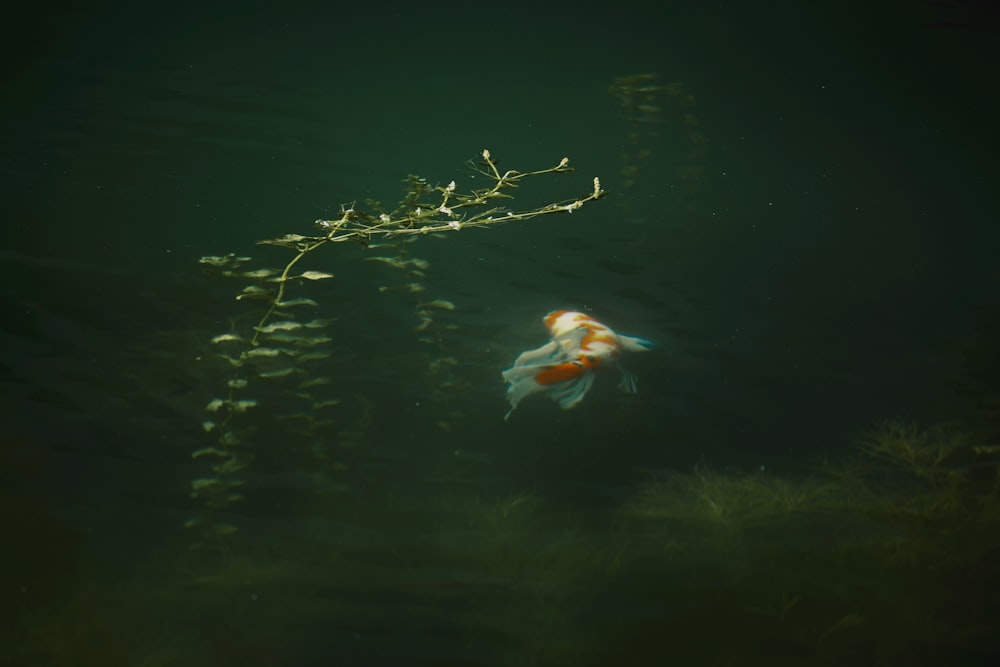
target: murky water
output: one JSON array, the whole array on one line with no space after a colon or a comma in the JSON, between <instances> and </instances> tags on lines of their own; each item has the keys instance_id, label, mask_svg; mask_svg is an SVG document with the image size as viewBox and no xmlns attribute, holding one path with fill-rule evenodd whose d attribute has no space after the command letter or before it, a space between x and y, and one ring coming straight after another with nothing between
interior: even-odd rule
<instances>
[{"instance_id":1,"label":"murky water","mask_svg":"<svg viewBox=\"0 0 1000 667\"><path fill-rule=\"evenodd\" d=\"M926 6L903 11L705 8L501 10L314 10L242 4L53 10L22 25L27 38L6 65L2 178L7 217L3 250L3 592L0 663L18 665L216 665L993 664L997 651L997 376L997 226L993 224L992 99L976 72L995 55L996 15L985 5ZM528 397L508 419L501 373L523 351L546 343L542 317L554 309L584 310L620 332L655 340L656 350L622 359L638 379L638 394L620 393L615 373L602 373L577 409L563 411L543 396ZM290 234L323 237L313 220L337 220L352 206L374 222L444 205L493 184L483 148L502 172L554 169L566 155L575 171L530 176L493 203L516 213L585 199L596 175L608 195L567 212L473 228L471 204L434 234L360 237L307 252L277 283L297 250L256 243ZM429 191L399 210L409 173L425 177ZM249 260L199 263L229 253Z\"/></svg>"}]
</instances>

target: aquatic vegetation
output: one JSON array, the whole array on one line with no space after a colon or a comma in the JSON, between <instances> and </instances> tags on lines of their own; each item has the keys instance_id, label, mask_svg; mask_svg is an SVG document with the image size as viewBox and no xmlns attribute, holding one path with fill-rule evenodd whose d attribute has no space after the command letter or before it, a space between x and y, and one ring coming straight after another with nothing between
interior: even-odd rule
<instances>
[{"instance_id":1,"label":"aquatic vegetation","mask_svg":"<svg viewBox=\"0 0 1000 667\"><path fill-rule=\"evenodd\" d=\"M210 515L244 499L245 488L231 475L253 463L251 440L261 441L272 424L283 423L295 437L294 447L303 452L323 452L322 465L334 466L331 472L341 473L347 464L330 456L333 419L329 413L343 410L329 350L336 336L328 335L337 318L318 316L322 305L311 285L334 280L334 274L322 269L303 269L304 260L320 248L348 242L382 250L370 259L405 274L402 282L381 286L378 291L412 295L417 339L426 346L425 374L434 395L442 399L460 387L452 357L443 344L443 333L455 327L443 317L457 308L449 299L426 295L425 274L431 262L412 255L411 246L420 237L449 235L456 232L574 211L606 195L596 177L589 191L576 197L516 211L500 203L514 199L513 191L526 179L575 171L565 156L553 166L532 171L501 170L488 149L468 166L485 186L464 193L453 179L445 185L432 185L421 176L408 176L404 198L391 210L374 201L341 205L339 218L315 220L313 234L289 233L257 243L293 251L283 267L248 268L251 257L234 253L202 257L200 262L208 272L245 283L234 298L260 309L232 318L230 329L212 336L207 360L222 361L227 374L222 393L211 398L205 406L209 418L202 422L203 431L216 439L212 447L198 447L193 458L215 461L211 475L192 481L191 495L211 512L190 518L185 525L201 530L202 543L230 532L231 523ZM360 415L353 425L339 430L341 450L351 448L361 441L359 425L371 424L371 401L354 393L360 405L349 414ZM448 432L457 412L446 407L436 424Z\"/></svg>"},{"instance_id":2,"label":"aquatic vegetation","mask_svg":"<svg viewBox=\"0 0 1000 667\"><path fill-rule=\"evenodd\" d=\"M703 463L697 465L688 473L665 472L643 486L626 508L627 513L638 517L686 521L705 521L736 529L754 522L809 509L828 500L835 489L825 482L815 478L790 479L761 471L737 474L715 470Z\"/></svg>"},{"instance_id":3,"label":"aquatic vegetation","mask_svg":"<svg viewBox=\"0 0 1000 667\"><path fill-rule=\"evenodd\" d=\"M0 662L62 664L76 657L76 664L217 664L219 656L242 658L241 664L352 663L350 658L384 656L386 634L399 638L404 651L455 664L651 664L667 643L678 664L737 664L767 660L767 664L922 664L980 664L953 658L980 655L996 645L1000 621L993 592L999 584L1000 518L996 458L970 466L966 454L981 446L972 437L940 466L965 481L953 487L961 502L945 505L936 501L953 483L937 483L859 448L840 465L829 462L799 472L725 469L702 462L687 470L665 471L635 485L626 501L587 506L549 496L544 485L511 488L508 478L482 475L482 463L447 457L454 467L442 476L426 456L362 494L308 494L278 515L254 515L258 530L241 529L241 541L214 560L171 544L150 551L169 562L139 564L133 582L115 568L101 589L68 594L69 604L31 609L4 637L13 639L0 648ZM330 459L315 469L316 480L336 480L337 449L325 448ZM351 427L363 432L370 416L360 415ZM912 432L933 442L935 428Z\"/></svg>"},{"instance_id":4,"label":"aquatic vegetation","mask_svg":"<svg viewBox=\"0 0 1000 667\"><path fill-rule=\"evenodd\" d=\"M924 432L914 425L895 421L885 421L859 439L861 451L868 457L935 484L959 473L949 465L961 451L970 448L970 435L950 425L938 425Z\"/></svg>"},{"instance_id":5,"label":"aquatic vegetation","mask_svg":"<svg viewBox=\"0 0 1000 667\"><path fill-rule=\"evenodd\" d=\"M700 463L689 472L666 472L641 486L622 510L630 533L643 537L636 564L667 590L691 588L727 601L715 611L750 629L759 637L781 637L781 642L835 663L879 654L900 656L911 650L904 644L915 636L942 652L987 642L1000 626L990 601L979 593L987 582L1000 585L1000 570L983 566L1000 548L1000 459L983 460L976 438L950 424L927 428L887 421L861 436L856 452L839 462L827 462L808 473L775 475L754 471L719 471Z\"/></svg>"}]
</instances>

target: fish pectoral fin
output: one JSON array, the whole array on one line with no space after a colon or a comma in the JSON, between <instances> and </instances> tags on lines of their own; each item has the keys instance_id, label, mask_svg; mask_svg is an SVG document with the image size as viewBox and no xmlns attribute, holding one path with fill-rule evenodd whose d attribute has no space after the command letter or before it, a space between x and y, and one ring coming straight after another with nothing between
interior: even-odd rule
<instances>
[{"instance_id":1,"label":"fish pectoral fin","mask_svg":"<svg viewBox=\"0 0 1000 667\"><path fill-rule=\"evenodd\" d=\"M636 375L621 367L618 367L622 375L618 386L624 393L631 394L637 393L637 387L638 381Z\"/></svg>"},{"instance_id":2,"label":"fish pectoral fin","mask_svg":"<svg viewBox=\"0 0 1000 667\"><path fill-rule=\"evenodd\" d=\"M619 334L618 337L620 339L623 349L634 352L649 351L656 347L655 343L651 340L639 337L623 335Z\"/></svg>"}]
</instances>

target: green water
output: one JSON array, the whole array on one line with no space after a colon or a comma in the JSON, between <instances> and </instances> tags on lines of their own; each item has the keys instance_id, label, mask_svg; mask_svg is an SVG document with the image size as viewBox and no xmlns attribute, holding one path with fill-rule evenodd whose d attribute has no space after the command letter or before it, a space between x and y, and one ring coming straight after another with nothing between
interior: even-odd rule
<instances>
[{"instance_id":1,"label":"green water","mask_svg":"<svg viewBox=\"0 0 1000 667\"><path fill-rule=\"evenodd\" d=\"M997 12L985 4L745 8L722 5L377 7L250 3L104 4L98 8L46 6L7 26L0 173L5 206L2 306L0 665L994 665L1000 634L997 303L994 90L985 83L996 56ZM250 337L267 304L234 297L255 279L215 276L198 258L231 254L252 257L241 271L284 266L295 253L255 242L288 234L315 234L314 219L336 219L344 206L394 208L411 173L466 193L490 182L476 167L486 147L502 169L547 170L567 155L576 171L531 178L504 204L517 211L588 195L596 175L609 195L569 213L371 247L346 242L319 249L295 266L335 277L294 283L287 297L314 300L293 315L317 324L319 358L231 367L245 343L211 342L222 333ZM572 412L530 396L507 421L501 372L522 352L546 342L542 316L554 309L583 309L620 332L653 339L657 350L625 357L640 391L622 395L609 373ZM256 401L227 420L214 401ZM404 252L408 270L368 260Z\"/></svg>"}]
</instances>

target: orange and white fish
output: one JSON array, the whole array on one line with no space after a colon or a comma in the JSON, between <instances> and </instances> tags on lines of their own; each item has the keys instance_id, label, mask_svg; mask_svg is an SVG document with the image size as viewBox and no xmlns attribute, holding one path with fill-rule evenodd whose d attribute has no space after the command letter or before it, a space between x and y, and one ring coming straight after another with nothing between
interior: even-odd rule
<instances>
[{"instance_id":1,"label":"orange and white fish","mask_svg":"<svg viewBox=\"0 0 1000 667\"><path fill-rule=\"evenodd\" d=\"M553 339L541 347L521 353L512 366L501 374L508 384L506 395L511 407L506 416L505 421L524 398L534 393L546 393L564 409L571 409L579 403L592 386L597 371L606 367L616 367L622 375L619 387L627 393L636 393L637 379L617 362L623 351L647 351L653 349L654 343L646 339L618 334L605 325L586 314L574 311L552 311L543 320Z\"/></svg>"}]
</instances>

